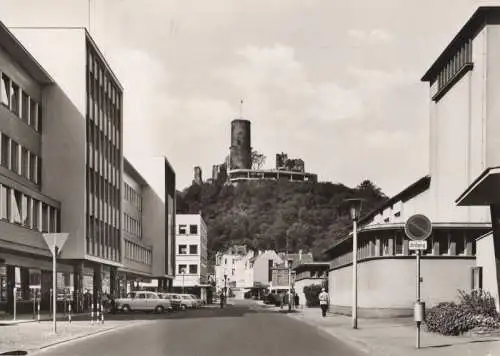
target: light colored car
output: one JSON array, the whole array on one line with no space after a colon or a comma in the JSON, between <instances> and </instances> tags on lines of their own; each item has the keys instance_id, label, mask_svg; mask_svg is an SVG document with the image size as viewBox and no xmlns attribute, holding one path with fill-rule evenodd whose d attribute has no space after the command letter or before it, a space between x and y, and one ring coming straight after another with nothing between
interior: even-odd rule
<instances>
[{"instance_id":1,"label":"light colored car","mask_svg":"<svg viewBox=\"0 0 500 356\"><path fill-rule=\"evenodd\" d=\"M196 302L196 308L200 308L203 304L203 301L196 295L191 294L188 296L191 296Z\"/></svg>"},{"instance_id":2,"label":"light colored car","mask_svg":"<svg viewBox=\"0 0 500 356\"><path fill-rule=\"evenodd\" d=\"M181 309L181 298L179 295L172 293L165 293L162 292L157 294L161 297L160 298L168 300L170 302L173 309L173 310L177 310Z\"/></svg>"},{"instance_id":3,"label":"light colored car","mask_svg":"<svg viewBox=\"0 0 500 356\"><path fill-rule=\"evenodd\" d=\"M127 298L117 298L115 301L115 306L116 310L125 312L134 311L154 311L158 313L162 313L167 310L172 310L172 303L167 299L161 298L158 293L147 291L135 291L128 293Z\"/></svg>"},{"instance_id":4,"label":"light colored car","mask_svg":"<svg viewBox=\"0 0 500 356\"><path fill-rule=\"evenodd\" d=\"M197 301L187 294L177 294L181 299L181 309L192 308L196 308L197 306Z\"/></svg>"}]
</instances>

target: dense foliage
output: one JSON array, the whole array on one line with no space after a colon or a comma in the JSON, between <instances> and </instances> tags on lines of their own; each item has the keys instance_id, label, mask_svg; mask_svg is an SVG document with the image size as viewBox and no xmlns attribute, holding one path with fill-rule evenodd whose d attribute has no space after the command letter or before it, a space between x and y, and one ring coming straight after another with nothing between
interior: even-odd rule
<instances>
[{"instance_id":1,"label":"dense foliage","mask_svg":"<svg viewBox=\"0 0 500 356\"><path fill-rule=\"evenodd\" d=\"M341 184L323 183L297 183L268 181L246 182L234 186L221 183L194 185L177 194L177 213L197 213L201 211L208 227L208 246L209 260L211 261L217 251L225 249L236 244L245 244L252 249L272 249L283 251L298 252L299 248L306 252L312 252L315 258L321 259L322 252L338 238L344 236L350 224L347 216L339 216L338 207L345 198L360 197L367 199L362 212L367 213L387 198L380 189L366 179L357 188L350 188Z\"/></svg>"},{"instance_id":2,"label":"dense foliage","mask_svg":"<svg viewBox=\"0 0 500 356\"><path fill-rule=\"evenodd\" d=\"M440 303L434 307L428 310L426 317L426 324L428 331L435 332L445 335L458 335L476 328L491 329L500 327L500 319L496 310L494 298L488 293L480 290L467 293L463 291L459 291L459 303L448 302Z\"/></svg>"},{"instance_id":3,"label":"dense foliage","mask_svg":"<svg viewBox=\"0 0 500 356\"><path fill-rule=\"evenodd\" d=\"M305 286L303 290L306 300L306 306L309 307L316 307L320 305L319 296L321 292L322 287L324 287L323 285L319 284L314 284L316 285Z\"/></svg>"}]
</instances>

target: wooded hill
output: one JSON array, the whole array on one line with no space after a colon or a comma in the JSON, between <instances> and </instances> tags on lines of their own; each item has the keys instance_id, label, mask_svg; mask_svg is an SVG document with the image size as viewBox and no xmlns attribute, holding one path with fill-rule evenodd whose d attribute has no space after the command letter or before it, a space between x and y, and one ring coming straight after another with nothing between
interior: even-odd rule
<instances>
[{"instance_id":1,"label":"wooded hill","mask_svg":"<svg viewBox=\"0 0 500 356\"><path fill-rule=\"evenodd\" d=\"M365 180L358 187L350 188L344 185L325 182L317 183L308 183L263 181L239 183L236 187L219 183L198 185L194 184L181 192L177 192L177 213L197 213L201 211L208 227L208 247L209 261L212 262L216 252L235 244L246 244L250 249L273 249L280 251L298 252L299 248L306 252L312 252L315 259L322 260L322 252L330 246L336 239L345 235L351 225L347 216L339 215L338 207L344 199L358 197L366 199L363 209L365 215L388 198L370 180Z\"/></svg>"}]
</instances>

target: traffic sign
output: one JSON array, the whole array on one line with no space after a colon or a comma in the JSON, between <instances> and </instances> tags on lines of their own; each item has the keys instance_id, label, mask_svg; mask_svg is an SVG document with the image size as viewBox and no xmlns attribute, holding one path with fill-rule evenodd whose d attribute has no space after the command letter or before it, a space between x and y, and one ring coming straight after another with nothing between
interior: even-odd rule
<instances>
[{"instance_id":1,"label":"traffic sign","mask_svg":"<svg viewBox=\"0 0 500 356\"><path fill-rule=\"evenodd\" d=\"M57 250L58 254L61 250L69 235L69 233L44 233L43 236L50 250L53 255L55 254L55 248L57 248Z\"/></svg>"},{"instance_id":2,"label":"traffic sign","mask_svg":"<svg viewBox=\"0 0 500 356\"><path fill-rule=\"evenodd\" d=\"M424 215L420 214L413 215L406 221L404 229L405 229L405 232L409 239L413 240L418 241L426 240L431 234L432 230L432 224L429 218Z\"/></svg>"},{"instance_id":3,"label":"traffic sign","mask_svg":"<svg viewBox=\"0 0 500 356\"><path fill-rule=\"evenodd\" d=\"M421 241L417 240L413 240L409 241L409 250L424 250L424 252L427 248L427 241L425 240Z\"/></svg>"}]
</instances>

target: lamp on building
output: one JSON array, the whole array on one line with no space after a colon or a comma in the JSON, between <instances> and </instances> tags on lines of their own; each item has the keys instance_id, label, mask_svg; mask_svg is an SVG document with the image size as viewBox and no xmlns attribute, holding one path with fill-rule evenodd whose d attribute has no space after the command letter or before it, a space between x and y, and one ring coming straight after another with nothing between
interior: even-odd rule
<instances>
[{"instance_id":1,"label":"lamp on building","mask_svg":"<svg viewBox=\"0 0 500 356\"><path fill-rule=\"evenodd\" d=\"M357 223L359 219L364 199L354 198L352 199L345 199L341 205L341 209L343 210L347 209L349 212L349 216L353 224L353 251L352 255L353 261L353 274L352 297L352 325L353 329L357 329L357 249Z\"/></svg>"}]
</instances>

